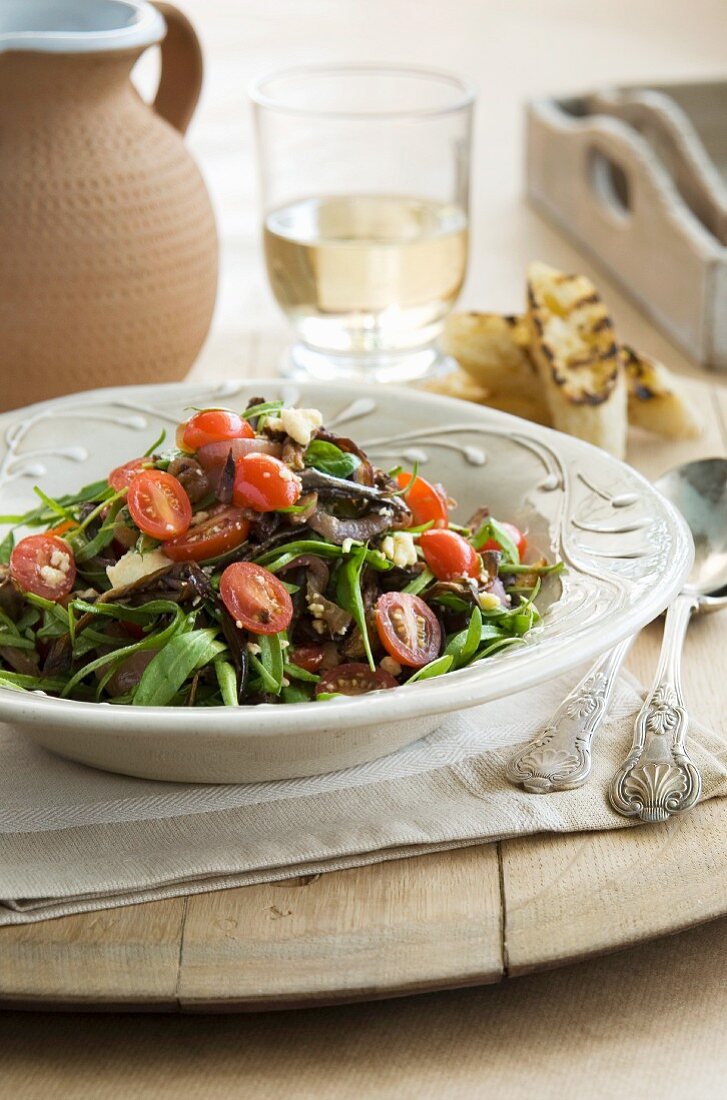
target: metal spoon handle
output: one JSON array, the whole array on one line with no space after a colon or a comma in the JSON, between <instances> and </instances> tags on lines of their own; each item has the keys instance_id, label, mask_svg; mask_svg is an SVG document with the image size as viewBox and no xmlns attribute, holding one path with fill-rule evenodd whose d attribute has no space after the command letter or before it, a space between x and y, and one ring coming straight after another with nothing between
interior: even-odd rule
<instances>
[{"instance_id":1,"label":"metal spoon handle","mask_svg":"<svg viewBox=\"0 0 727 1100\"><path fill-rule=\"evenodd\" d=\"M622 663L634 639L630 637L624 640L600 658L562 702L543 731L513 758L507 769L507 779L531 793L547 793L575 788L586 782L592 766L591 747L593 737L605 714Z\"/></svg>"},{"instance_id":2,"label":"metal spoon handle","mask_svg":"<svg viewBox=\"0 0 727 1100\"><path fill-rule=\"evenodd\" d=\"M685 812L698 801L701 791L701 776L686 752L685 743L689 719L684 704L680 679L681 655L686 631L692 612L698 605L697 597L681 593L668 609L659 661L652 688L637 717L631 750L625 762L613 778L609 793L612 807L624 816L637 816L647 822L664 821L672 815Z\"/></svg>"}]
</instances>

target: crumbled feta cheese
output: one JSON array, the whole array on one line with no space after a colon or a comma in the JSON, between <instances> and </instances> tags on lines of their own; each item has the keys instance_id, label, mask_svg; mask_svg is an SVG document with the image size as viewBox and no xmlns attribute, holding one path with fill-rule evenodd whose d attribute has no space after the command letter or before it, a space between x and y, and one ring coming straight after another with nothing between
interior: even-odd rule
<instances>
[{"instance_id":1,"label":"crumbled feta cheese","mask_svg":"<svg viewBox=\"0 0 727 1100\"><path fill-rule=\"evenodd\" d=\"M308 608L311 614L314 618L319 619L323 616L325 609L324 605L314 599L308 602Z\"/></svg>"},{"instance_id":2,"label":"crumbled feta cheese","mask_svg":"<svg viewBox=\"0 0 727 1100\"><path fill-rule=\"evenodd\" d=\"M323 635L326 631L326 624L320 619L314 619L312 623L313 629L318 633Z\"/></svg>"},{"instance_id":3,"label":"crumbled feta cheese","mask_svg":"<svg viewBox=\"0 0 727 1100\"><path fill-rule=\"evenodd\" d=\"M51 555L50 561L50 565L64 574L68 573L70 566L70 559L69 554L65 551L57 549L54 549Z\"/></svg>"},{"instance_id":4,"label":"crumbled feta cheese","mask_svg":"<svg viewBox=\"0 0 727 1100\"><path fill-rule=\"evenodd\" d=\"M191 521L190 526L194 527L202 523L208 519L208 512L203 510L194 514Z\"/></svg>"},{"instance_id":5,"label":"crumbled feta cheese","mask_svg":"<svg viewBox=\"0 0 727 1100\"><path fill-rule=\"evenodd\" d=\"M161 550L155 549L142 555L134 550L130 550L120 558L116 564L106 567L107 576L113 587L121 587L132 583L170 564L170 560Z\"/></svg>"},{"instance_id":6,"label":"crumbled feta cheese","mask_svg":"<svg viewBox=\"0 0 727 1100\"><path fill-rule=\"evenodd\" d=\"M50 565L45 565L40 568L40 578L50 587L60 587L66 579L67 568L65 571L54 567Z\"/></svg>"},{"instance_id":7,"label":"crumbled feta cheese","mask_svg":"<svg viewBox=\"0 0 727 1100\"><path fill-rule=\"evenodd\" d=\"M250 653L255 655L260 654L261 648L259 644L251 642L247 642L247 651ZM236 623L240 628L242 625L241 623Z\"/></svg>"},{"instance_id":8,"label":"crumbled feta cheese","mask_svg":"<svg viewBox=\"0 0 727 1100\"><path fill-rule=\"evenodd\" d=\"M380 667L385 671L395 677L401 673L402 667L392 656L385 656L380 662Z\"/></svg>"},{"instance_id":9,"label":"crumbled feta cheese","mask_svg":"<svg viewBox=\"0 0 727 1100\"><path fill-rule=\"evenodd\" d=\"M280 419L283 430L295 441L302 445L307 447L310 442L314 432L322 425L322 415L319 410L311 408L307 409L290 408L281 410Z\"/></svg>"},{"instance_id":10,"label":"crumbled feta cheese","mask_svg":"<svg viewBox=\"0 0 727 1100\"><path fill-rule=\"evenodd\" d=\"M354 540L351 538L345 538L341 546L341 550L344 555L350 553L351 550L354 544Z\"/></svg>"},{"instance_id":11,"label":"crumbled feta cheese","mask_svg":"<svg viewBox=\"0 0 727 1100\"><path fill-rule=\"evenodd\" d=\"M412 535L406 532L396 532L383 538L380 548L384 555L398 567L403 568L413 565L417 562L416 547Z\"/></svg>"},{"instance_id":12,"label":"crumbled feta cheese","mask_svg":"<svg viewBox=\"0 0 727 1100\"><path fill-rule=\"evenodd\" d=\"M482 610L494 610L501 607L501 602L497 595L489 592L485 592L479 594L479 603Z\"/></svg>"},{"instance_id":13,"label":"crumbled feta cheese","mask_svg":"<svg viewBox=\"0 0 727 1100\"><path fill-rule=\"evenodd\" d=\"M265 427L271 431L276 432L280 431L280 432L284 431L282 419L278 416L268 416L265 421Z\"/></svg>"}]
</instances>

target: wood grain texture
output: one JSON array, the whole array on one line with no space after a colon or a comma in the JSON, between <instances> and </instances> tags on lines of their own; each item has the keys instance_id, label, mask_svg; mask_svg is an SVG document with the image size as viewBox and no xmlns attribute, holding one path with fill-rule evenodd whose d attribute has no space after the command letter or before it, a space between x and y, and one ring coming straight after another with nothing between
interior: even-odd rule
<instances>
[{"instance_id":1,"label":"wood grain texture","mask_svg":"<svg viewBox=\"0 0 727 1100\"><path fill-rule=\"evenodd\" d=\"M62 1015L9 1012L0 1015L0 1093L9 1100L251 1100L550 1100L612 1100L616 1096L666 1100L715 1100L724 1095L727 1055L724 1040L726 919L582 964L495 985L380 1002L286 1013L210 1016Z\"/></svg>"},{"instance_id":2,"label":"wood grain texture","mask_svg":"<svg viewBox=\"0 0 727 1100\"><path fill-rule=\"evenodd\" d=\"M303 1002L353 999L442 986L494 982L502 976L502 935L498 860L495 844L346 870L325 875L190 897L181 954L179 1000L184 1009L223 1004L247 1008L288 1007Z\"/></svg>"},{"instance_id":3,"label":"wood grain texture","mask_svg":"<svg viewBox=\"0 0 727 1100\"><path fill-rule=\"evenodd\" d=\"M727 824L727 805L720 799L703 804L681 818L673 818L664 824L596 834L546 835L503 842L503 879L505 896L507 969L510 976L602 953L711 919L724 913L727 905L727 848L724 841Z\"/></svg>"},{"instance_id":4,"label":"wood grain texture","mask_svg":"<svg viewBox=\"0 0 727 1100\"><path fill-rule=\"evenodd\" d=\"M178 898L73 916L31 924L4 927L0 936L0 1003L27 1005L48 1002L58 1006L102 1005L109 1007L175 1009L180 946L186 899Z\"/></svg>"}]
</instances>

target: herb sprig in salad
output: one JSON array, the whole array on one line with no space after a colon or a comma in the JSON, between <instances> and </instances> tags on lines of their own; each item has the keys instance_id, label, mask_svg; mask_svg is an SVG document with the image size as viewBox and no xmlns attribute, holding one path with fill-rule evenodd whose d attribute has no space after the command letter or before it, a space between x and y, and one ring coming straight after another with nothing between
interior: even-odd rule
<instances>
[{"instance_id":1,"label":"herb sprig in salad","mask_svg":"<svg viewBox=\"0 0 727 1100\"><path fill-rule=\"evenodd\" d=\"M387 689L461 669L522 641L540 618L534 602L543 575L561 568L544 560L525 563L526 536L514 525L496 520L482 507L463 528L450 521L451 501L445 488L412 471L378 469L354 441L324 429L320 412L254 398L242 413L221 409L196 410L178 429L174 448L168 449L163 435L145 453L112 470L107 478L54 500L37 487L38 507L23 515L0 517L11 529L0 546L0 686L81 700L152 706L229 706L310 701ZM16 540L16 529L39 529Z\"/></svg>"}]
</instances>

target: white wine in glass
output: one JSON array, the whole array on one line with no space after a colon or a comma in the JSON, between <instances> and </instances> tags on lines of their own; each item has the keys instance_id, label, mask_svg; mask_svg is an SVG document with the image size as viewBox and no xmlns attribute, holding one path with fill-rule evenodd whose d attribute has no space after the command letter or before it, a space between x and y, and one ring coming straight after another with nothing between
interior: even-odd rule
<instances>
[{"instance_id":1,"label":"white wine in glass","mask_svg":"<svg viewBox=\"0 0 727 1100\"><path fill-rule=\"evenodd\" d=\"M459 295L466 269L468 240L467 219L463 210L452 203L392 195L353 195L303 199L271 212L264 223L264 244L268 274L273 293L303 341L311 347L351 355L392 354L417 348L437 337L441 323Z\"/></svg>"},{"instance_id":2,"label":"white wine in glass","mask_svg":"<svg viewBox=\"0 0 727 1100\"><path fill-rule=\"evenodd\" d=\"M262 79L253 88L264 209L263 234L266 265L273 294L290 322L296 337L283 368L290 374L330 380L341 378L400 381L424 378L444 365L435 340L462 287L467 267L469 167L473 91L464 81L445 73L383 66L332 66L294 68Z\"/></svg>"}]
</instances>

